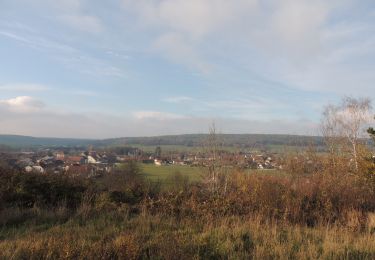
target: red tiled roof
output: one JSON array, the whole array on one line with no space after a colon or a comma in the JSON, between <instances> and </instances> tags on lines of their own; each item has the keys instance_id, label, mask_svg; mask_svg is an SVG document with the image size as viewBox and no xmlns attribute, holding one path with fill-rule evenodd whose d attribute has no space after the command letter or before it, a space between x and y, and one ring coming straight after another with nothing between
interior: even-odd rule
<instances>
[{"instance_id":1,"label":"red tiled roof","mask_svg":"<svg viewBox=\"0 0 375 260\"><path fill-rule=\"evenodd\" d=\"M81 157L79 156L69 156L71 157L67 157L66 160L68 162L79 163L81 161Z\"/></svg>"}]
</instances>

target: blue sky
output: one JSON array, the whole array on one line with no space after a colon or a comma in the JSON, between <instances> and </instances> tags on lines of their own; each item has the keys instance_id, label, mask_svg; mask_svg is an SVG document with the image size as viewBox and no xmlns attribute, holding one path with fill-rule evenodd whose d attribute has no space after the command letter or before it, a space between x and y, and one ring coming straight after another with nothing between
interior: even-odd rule
<instances>
[{"instance_id":1,"label":"blue sky","mask_svg":"<svg viewBox=\"0 0 375 260\"><path fill-rule=\"evenodd\" d=\"M0 133L43 136L105 138L110 137L192 133L207 132L209 124L214 121L222 133L270 133L317 134L321 111L326 104L336 102L346 95L375 98L375 3L371 1L333 0L329 1L291 0L112 0L104 1L92 0L0 0Z\"/></svg>"}]
</instances>

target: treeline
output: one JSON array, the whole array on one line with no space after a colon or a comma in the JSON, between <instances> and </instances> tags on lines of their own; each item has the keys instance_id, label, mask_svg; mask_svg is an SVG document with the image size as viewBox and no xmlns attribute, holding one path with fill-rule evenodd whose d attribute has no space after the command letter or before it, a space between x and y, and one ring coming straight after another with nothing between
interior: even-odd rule
<instances>
[{"instance_id":1,"label":"treeline","mask_svg":"<svg viewBox=\"0 0 375 260\"><path fill-rule=\"evenodd\" d=\"M317 136L309 136L287 135L252 134L218 134L222 146L251 147L258 147L270 145L299 146L306 146L312 143L318 146L324 145L324 138ZM96 145L144 145L148 146L169 145L176 145L198 147L206 145L208 134L188 134L186 135L156 136L157 137L134 137L110 139L97 142Z\"/></svg>"},{"instance_id":2,"label":"treeline","mask_svg":"<svg viewBox=\"0 0 375 260\"><path fill-rule=\"evenodd\" d=\"M8 148L27 148L52 147L56 149L66 149L69 147L85 148L90 145L98 147L119 146L144 145L147 146L172 145L186 146L191 147L201 147L205 145L207 140L208 134L187 134L185 135L175 135L148 137L129 137L101 140L57 138L41 138L25 136L7 135L0 135L0 144L4 145ZM313 143L319 146L323 145L324 141L322 137L318 136L281 135L260 134L219 134L222 145L226 146L247 147L260 147L270 145L301 146L306 146Z\"/></svg>"},{"instance_id":3,"label":"treeline","mask_svg":"<svg viewBox=\"0 0 375 260\"><path fill-rule=\"evenodd\" d=\"M41 147L39 146L48 147L65 147L70 146L68 147L81 146L87 146L93 143L96 140L90 139L85 139L63 138L53 138L33 137L29 136L11 135L0 135L0 144L6 145L15 148L24 148Z\"/></svg>"}]
</instances>

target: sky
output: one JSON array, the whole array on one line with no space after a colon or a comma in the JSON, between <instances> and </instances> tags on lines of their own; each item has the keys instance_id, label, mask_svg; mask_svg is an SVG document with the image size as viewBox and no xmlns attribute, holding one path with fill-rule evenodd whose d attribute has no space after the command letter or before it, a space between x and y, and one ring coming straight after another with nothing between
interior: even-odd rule
<instances>
[{"instance_id":1,"label":"sky","mask_svg":"<svg viewBox=\"0 0 375 260\"><path fill-rule=\"evenodd\" d=\"M104 138L128 136L148 136L208 132L209 125L215 122L218 131L224 133L266 133L319 135L319 122L323 107L330 103L336 103L344 96L375 98L375 2L371 0L204 0L66 0L62 1L44 0L0 0L0 134L14 134L53 137Z\"/></svg>"}]
</instances>

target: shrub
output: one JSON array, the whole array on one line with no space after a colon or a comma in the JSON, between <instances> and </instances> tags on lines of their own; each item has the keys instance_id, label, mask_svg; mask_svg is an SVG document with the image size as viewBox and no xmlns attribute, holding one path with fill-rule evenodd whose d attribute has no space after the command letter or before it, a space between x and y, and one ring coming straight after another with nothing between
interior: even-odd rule
<instances>
[{"instance_id":1,"label":"shrub","mask_svg":"<svg viewBox=\"0 0 375 260\"><path fill-rule=\"evenodd\" d=\"M28 173L26 174L18 171L0 170L0 205L3 207L12 207L31 208L35 206L56 207L63 204L72 209L76 208L81 202L82 196L87 188L87 183L78 179L72 179L66 176L58 175L43 175L35 173Z\"/></svg>"}]
</instances>

